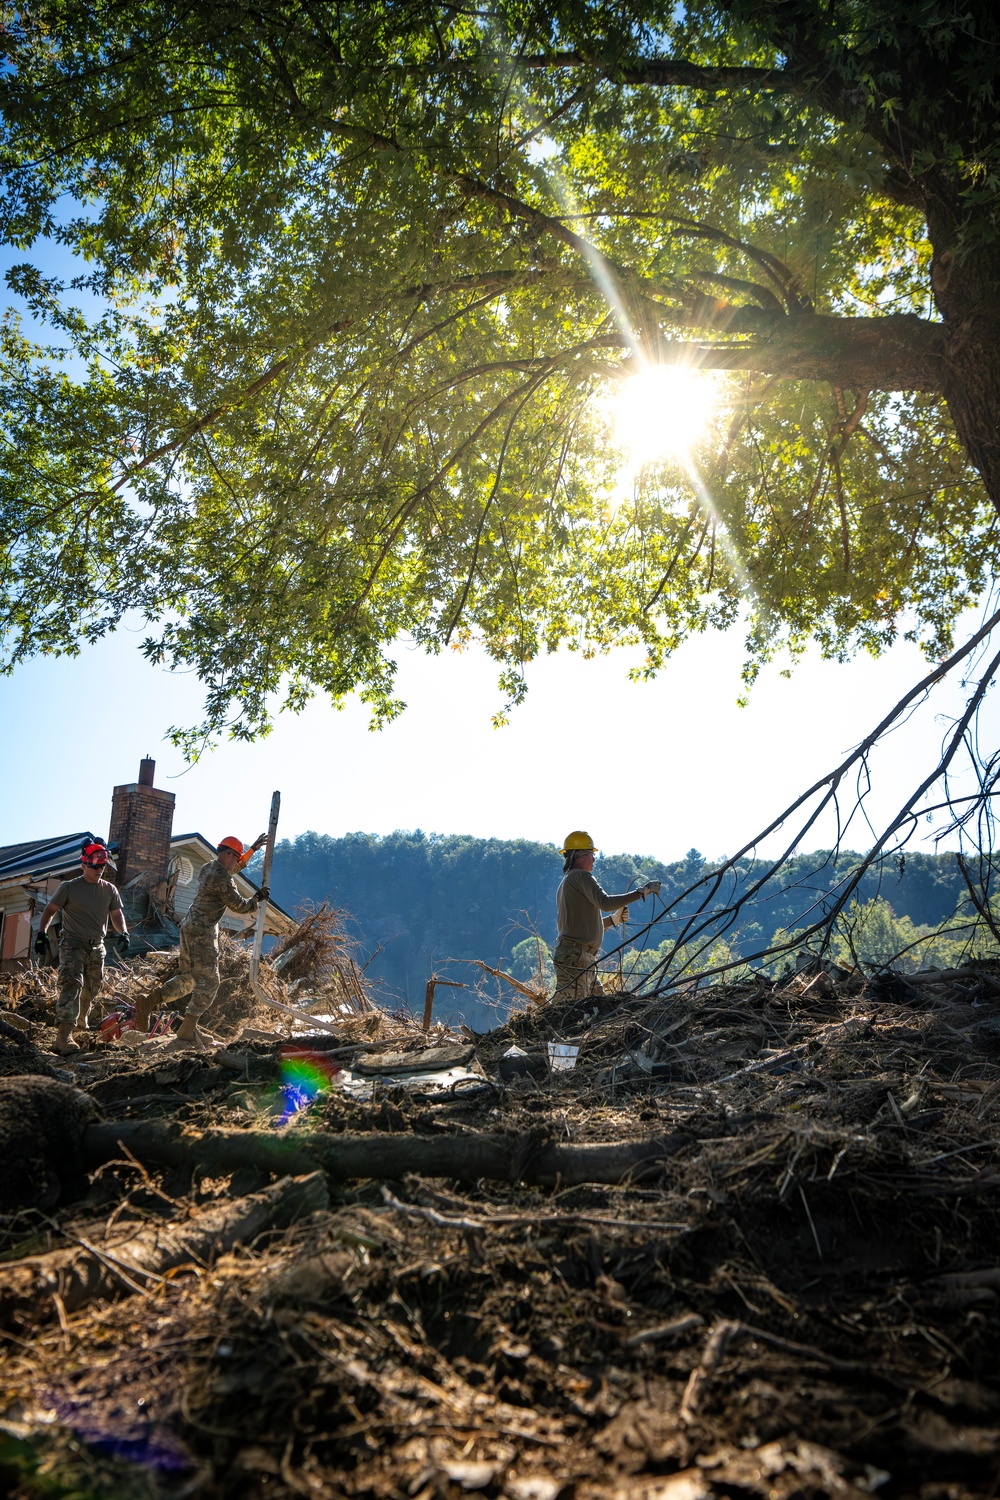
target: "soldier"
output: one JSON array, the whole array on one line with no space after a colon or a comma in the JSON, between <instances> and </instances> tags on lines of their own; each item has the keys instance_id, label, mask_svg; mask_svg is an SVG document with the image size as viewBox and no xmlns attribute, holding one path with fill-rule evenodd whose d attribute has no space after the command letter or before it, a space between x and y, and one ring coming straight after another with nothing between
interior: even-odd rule
<instances>
[{"instance_id":1,"label":"soldier","mask_svg":"<svg viewBox=\"0 0 1000 1500\"><path fill-rule=\"evenodd\" d=\"M624 920L627 906L660 891L660 882L652 879L637 891L608 896L592 874L597 852L590 835L581 829L569 833L562 851L564 877L557 891L558 937L553 956L556 984L553 999L574 1000L605 993L599 981L597 966L604 932Z\"/></svg>"},{"instance_id":2,"label":"soldier","mask_svg":"<svg viewBox=\"0 0 1000 1500\"><path fill-rule=\"evenodd\" d=\"M62 912L59 946L59 990L56 1008L57 1030L54 1050L61 1056L68 1056L81 1050L71 1039L75 1028L85 1029L89 1010L103 982L105 949L104 939L109 919L117 935L116 942L123 956L128 953L129 940L120 896L116 886L101 877L109 863L108 850L102 842L94 842L84 846L81 856L81 875L74 880L62 882L43 911L35 944L35 952L43 956L47 951L46 933L57 912Z\"/></svg>"},{"instance_id":3,"label":"soldier","mask_svg":"<svg viewBox=\"0 0 1000 1500\"><path fill-rule=\"evenodd\" d=\"M219 967L218 924L227 909L240 913L251 913L268 897L267 887L247 898L240 896L233 877L266 841L266 835L262 835L246 850L241 841L233 837L224 838L218 846L216 859L204 866L199 875L198 891L180 927L180 961L178 974L159 989L154 989L137 1008L136 1024L139 1031L147 1028L151 1009L157 1004L173 1002L187 995L192 995L177 1033L179 1043L204 1050L209 1045L196 1023L213 1003L220 981Z\"/></svg>"}]
</instances>

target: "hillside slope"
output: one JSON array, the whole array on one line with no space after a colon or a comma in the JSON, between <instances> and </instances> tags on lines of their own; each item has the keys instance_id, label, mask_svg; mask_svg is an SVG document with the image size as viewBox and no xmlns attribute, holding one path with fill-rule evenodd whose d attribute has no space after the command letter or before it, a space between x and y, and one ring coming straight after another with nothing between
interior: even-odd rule
<instances>
[{"instance_id":1,"label":"hillside slope","mask_svg":"<svg viewBox=\"0 0 1000 1500\"><path fill-rule=\"evenodd\" d=\"M467 977L461 966L445 969L448 960L480 959L509 967L515 946L536 930L547 943L555 940L554 904L562 863L554 846L526 840L481 839L463 835L429 835L419 830L382 836L356 833L337 838L311 832L276 846L272 883L273 895L285 907L328 899L350 912L365 935L365 957L382 947L369 968L372 976L412 1004L422 1003L425 981L434 970L457 978ZM803 912L832 889L859 856L844 850L834 862L821 852L795 856L766 887L729 939L736 951L748 952L766 945L777 929L800 926ZM896 866L866 875L858 894L864 902L881 895L897 915L935 927L952 915L965 889L953 855L913 854ZM663 882L662 896L668 904L714 864L693 848L682 860L666 863L646 855L602 854L595 873L608 891L621 891L656 877ZM767 871L765 862L748 860L740 865L737 885L744 888ZM666 922L651 947L673 934ZM690 900L678 906L676 915L692 908Z\"/></svg>"}]
</instances>

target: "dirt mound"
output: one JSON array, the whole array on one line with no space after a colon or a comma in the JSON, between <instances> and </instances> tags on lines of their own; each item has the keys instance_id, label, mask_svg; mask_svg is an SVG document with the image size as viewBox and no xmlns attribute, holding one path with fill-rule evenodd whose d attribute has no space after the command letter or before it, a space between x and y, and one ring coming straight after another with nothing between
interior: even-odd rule
<instances>
[{"instance_id":1,"label":"dirt mound","mask_svg":"<svg viewBox=\"0 0 1000 1500\"><path fill-rule=\"evenodd\" d=\"M1000 1072L996 978L985 971L865 988L858 978L728 986L642 1003L622 994L575 1006L535 1008L475 1042L485 1076L470 1093L428 1083L378 1085L367 1099L327 1087L287 1130L289 1152L366 1133L470 1151L488 1133L509 1143L512 1181L402 1177L391 1156L383 1180L333 1185L333 1206L211 1263L187 1265L115 1303L81 1309L47 1335L11 1346L6 1389L19 1392L0 1457L29 1497L55 1482L92 1493L396 1497L448 1500L475 1493L518 1500L709 1500L883 1496L943 1500L993 1496L1000 1453L1000 1386L994 1356L1000 1334ZM118 1056L102 1084L92 1063L81 1080L120 1121L162 1116L202 1126L276 1127L272 1105L287 1065L279 1044L259 1041L217 1058L140 1064ZM104 1167L83 1207L58 1210L52 1222L109 1256L130 1225L187 1218L263 1186L242 1168L230 1177L122 1162ZM552 1143L643 1140L664 1141L658 1177L542 1191L519 1180ZM377 1014L352 1020L333 1044L312 1038L348 1067L354 1046L418 1044L418 1032ZM546 1067L502 1082L499 1063L513 1045ZM548 1073L549 1041L580 1048L572 1070Z\"/></svg>"}]
</instances>

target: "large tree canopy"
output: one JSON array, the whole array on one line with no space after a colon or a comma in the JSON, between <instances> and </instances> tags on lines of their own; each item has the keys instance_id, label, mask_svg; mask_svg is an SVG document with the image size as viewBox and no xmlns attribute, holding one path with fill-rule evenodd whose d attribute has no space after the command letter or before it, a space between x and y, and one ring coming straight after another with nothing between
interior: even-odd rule
<instances>
[{"instance_id":1,"label":"large tree canopy","mask_svg":"<svg viewBox=\"0 0 1000 1500\"><path fill-rule=\"evenodd\" d=\"M752 657L814 638L830 653L879 648L906 627L939 652L957 611L993 577L1000 487L1000 138L995 97L1000 18L985 0L965 6L792 0L707 4L499 1L495 4L218 0L210 6L142 0L45 0L4 14L2 226L12 298L0 345L5 403L0 470L1 629L8 663L96 636L136 609L150 620L149 654L196 668L209 686L205 728L257 733L279 688L295 707L313 691L363 691L379 717L393 713L391 643L403 631L432 650L478 638L496 658L514 699L525 660L564 641L588 649L641 640L652 671L687 632L750 614ZM717 415L690 458L648 465L624 498L604 395L666 363L719 382Z\"/></svg>"}]
</instances>

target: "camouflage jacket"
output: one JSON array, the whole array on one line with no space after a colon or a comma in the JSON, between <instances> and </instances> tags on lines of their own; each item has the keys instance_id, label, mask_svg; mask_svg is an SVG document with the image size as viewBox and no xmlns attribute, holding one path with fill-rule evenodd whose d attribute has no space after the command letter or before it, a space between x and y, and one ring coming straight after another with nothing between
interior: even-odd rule
<instances>
[{"instance_id":1,"label":"camouflage jacket","mask_svg":"<svg viewBox=\"0 0 1000 1500\"><path fill-rule=\"evenodd\" d=\"M198 891L183 921L183 926L207 929L215 927L227 909L240 913L249 913L256 910L257 902L255 897L244 898L239 893L234 879L217 859L204 866L199 874Z\"/></svg>"}]
</instances>

